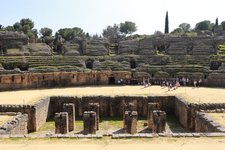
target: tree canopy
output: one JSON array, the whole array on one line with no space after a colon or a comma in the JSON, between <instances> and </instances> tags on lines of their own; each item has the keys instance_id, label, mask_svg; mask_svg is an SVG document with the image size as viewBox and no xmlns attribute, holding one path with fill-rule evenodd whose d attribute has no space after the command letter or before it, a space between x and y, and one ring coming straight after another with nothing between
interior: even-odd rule
<instances>
[{"instance_id":1,"label":"tree canopy","mask_svg":"<svg viewBox=\"0 0 225 150\"><path fill-rule=\"evenodd\" d=\"M109 25L109 27L108 25L106 29L103 29L103 34L102 32L103 37L110 38L117 38L121 35L120 34L119 26L115 24L112 26Z\"/></svg>"},{"instance_id":2,"label":"tree canopy","mask_svg":"<svg viewBox=\"0 0 225 150\"><path fill-rule=\"evenodd\" d=\"M52 36L52 34L53 30L47 27L43 27L45 28L41 28L39 32L40 32L41 36L44 37Z\"/></svg>"},{"instance_id":3,"label":"tree canopy","mask_svg":"<svg viewBox=\"0 0 225 150\"><path fill-rule=\"evenodd\" d=\"M215 24L210 24L212 23L208 20L204 20L206 21L202 21L196 24L195 29L197 31L208 30L212 30L212 29L214 25Z\"/></svg>"},{"instance_id":4,"label":"tree canopy","mask_svg":"<svg viewBox=\"0 0 225 150\"><path fill-rule=\"evenodd\" d=\"M78 27L73 27L75 28L65 28L59 29L57 33L55 34L57 35L61 35L64 39L68 41L71 40L75 39L77 37L85 37L85 34L82 29Z\"/></svg>"},{"instance_id":5,"label":"tree canopy","mask_svg":"<svg viewBox=\"0 0 225 150\"><path fill-rule=\"evenodd\" d=\"M135 23L130 21L126 21L125 23L120 23L120 32L126 35L128 34L132 34L132 33L137 31L137 27Z\"/></svg>"}]
</instances>

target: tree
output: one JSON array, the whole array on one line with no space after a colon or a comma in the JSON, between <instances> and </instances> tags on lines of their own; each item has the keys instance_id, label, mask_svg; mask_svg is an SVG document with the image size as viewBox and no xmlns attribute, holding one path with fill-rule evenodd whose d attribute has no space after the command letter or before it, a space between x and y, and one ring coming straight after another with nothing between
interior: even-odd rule
<instances>
[{"instance_id":1,"label":"tree","mask_svg":"<svg viewBox=\"0 0 225 150\"><path fill-rule=\"evenodd\" d=\"M168 11L166 12L165 23L165 32L163 33L168 34L169 32L169 24Z\"/></svg>"},{"instance_id":2,"label":"tree","mask_svg":"<svg viewBox=\"0 0 225 150\"><path fill-rule=\"evenodd\" d=\"M218 26L218 18L216 18L215 25L216 26Z\"/></svg>"},{"instance_id":3,"label":"tree","mask_svg":"<svg viewBox=\"0 0 225 150\"><path fill-rule=\"evenodd\" d=\"M159 35L163 35L164 34L160 31L156 31L155 30L154 35L159 36Z\"/></svg>"},{"instance_id":4,"label":"tree","mask_svg":"<svg viewBox=\"0 0 225 150\"><path fill-rule=\"evenodd\" d=\"M42 36L43 37L47 37L52 36L52 34L53 30L49 28L45 27L43 28L41 28L40 31L39 31Z\"/></svg>"},{"instance_id":5,"label":"tree","mask_svg":"<svg viewBox=\"0 0 225 150\"><path fill-rule=\"evenodd\" d=\"M223 29L224 31L225 29L225 21L223 21L222 23L221 21L221 25Z\"/></svg>"},{"instance_id":6,"label":"tree","mask_svg":"<svg viewBox=\"0 0 225 150\"><path fill-rule=\"evenodd\" d=\"M195 29L196 31L201 30L199 31L206 30L212 30L212 27L215 25L211 24L211 22L207 20L204 21L202 21L196 24Z\"/></svg>"},{"instance_id":7,"label":"tree","mask_svg":"<svg viewBox=\"0 0 225 150\"><path fill-rule=\"evenodd\" d=\"M103 34L102 32L103 37L110 38L116 38L120 37L120 35L119 26L115 24L112 26L107 26L107 28L105 29L103 29Z\"/></svg>"},{"instance_id":8,"label":"tree","mask_svg":"<svg viewBox=\"0 0 225 150\"><path fill-rule=\"evenodd\" d=\"M22 31L22 25L18 22L16 22L13 26L16 32L17 31Z\"/></svg>"},{"instance_id":9,"label":"tree","mask_svg":"<svg viewBox=\"0 0 225 150\"><path fill-rule=\"evenodd\" d=\"M27 18L24 18L20 20L20 23L22 27L25 26L29 27L29 29L33 29L34 25L34 23L31 19Z\"/></svg>"},{"instance_id":10,"label":"tree","mask_svg":"<svg viewBox=\"0 0 225 150\"><path fill-rule=\"evenodd\" d=\"M15 31L14 27L12 26L8 26L4 28L6 29L4 30L9 31Z\"/></svg>"},{"instance_id":11,"label":"tree","mask_svg":"<svg viewBox=\"0 0 225 150\"><path fill-rule=\"evenodd\" d=\"M184 33L189 32L190 32L191 27L190 24L187 23L183 23L179 25L179 29L180 27Z\"/></svg>"},{"instance_id":12,"label":"tree","mask_svg":"<svg viewBox=\"0 0 225 150\"><path fill-rule=\"evenodd\" d=\"M120 32L126 34L124 35L131 34L136 31L137 31L137 27L135 23L130 21L126 21L125 23L120 23Z\"/></svg>"},{"instance_id":13,"label":"tree","mask_svg":"<svg viewBox=\"0 0 225 150\"><path fill-rule=\"evenodd\" d=\"M171 33L172 34L179 34L184 33L183 29L179 27L179 28L174 29Z\"/></svg>"},{"instance_id":14,"label":"tree","mask_svg":"<svg viewBox=\"0 0 225 150\"><path fill-rule=\"evenodd\" d=\"M85 34L82 29L78 27L73 27L75 28L65 28L59 29L57 33L56 32L56 36L59 35L63 36L61 37L63 38L67 41L69 41L75 39L77 37L85 37Z\"/></svg>"}]
</instances>

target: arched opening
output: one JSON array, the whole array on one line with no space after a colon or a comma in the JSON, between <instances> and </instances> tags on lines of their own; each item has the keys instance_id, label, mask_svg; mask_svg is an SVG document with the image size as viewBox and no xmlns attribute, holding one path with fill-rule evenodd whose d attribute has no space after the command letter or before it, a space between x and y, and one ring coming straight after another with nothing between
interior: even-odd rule
<instances>
[{"instance_id":1,"label":"arched opening","mask_svg":"<svg viewBox=\"0 0 225 150\"><path fill-rule=\"evenodd\" d=\"M88 61L87 59L85 63L86 67L86 68L91 69L93 69L93 63L94 61L90 59L88 59Z\"/></svg>"},{"instance_id":2,"label":"arched opening","mask_svg":"<svg viewBox=\"0 0 225 150\"><path fill-rule=\"evenodd\" d=\"M213 61L210 63L210 70L218 70L222 63L221 62Z\"/></svg>"},{"instance_id":3,"label":"arched opening","mask_svg":"<svg viewBox=\"0 0 225 150\"><path fill-rule=\"evenodd\" d=\"M115 85L115 77L111 76L108 78L108 84L111 85Z\"/></svg>"},{"instance_id":4,"label":"arched opening","mask_svg":"<svg viewBox=\"0 0 225 150\"><path fill-rule=\"evenodd\" d=\"M14 82L15 78L16 77L12 76L11 81Z\"/></svg>"},{"instance_id":5,"label":"arched opening","mask_svg":"<svg viewBox=\"0 0 225 150\"><path fill-rule=\"evenodd\" d=\"M136 61L134 60L130 60L130 67L131 69L135 69L136 67Z\"/></svg>"}]
</instances>

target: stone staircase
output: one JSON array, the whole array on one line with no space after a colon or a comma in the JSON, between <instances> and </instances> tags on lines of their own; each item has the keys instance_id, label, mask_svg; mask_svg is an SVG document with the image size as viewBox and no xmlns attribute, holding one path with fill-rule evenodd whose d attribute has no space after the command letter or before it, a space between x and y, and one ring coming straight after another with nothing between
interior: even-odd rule
<instances>
[{"instance_id":1,"label":"stone staircase","mask_svg":"<svg viewBox=\"0 0 225 150\"><path fill-rule=\"evenodd\" d=\"M112 56L119 54L118 53L118 48L119 44L115 42L116 43L110 43L109 50L109 55Z\"/></svg>"}]
</instances>

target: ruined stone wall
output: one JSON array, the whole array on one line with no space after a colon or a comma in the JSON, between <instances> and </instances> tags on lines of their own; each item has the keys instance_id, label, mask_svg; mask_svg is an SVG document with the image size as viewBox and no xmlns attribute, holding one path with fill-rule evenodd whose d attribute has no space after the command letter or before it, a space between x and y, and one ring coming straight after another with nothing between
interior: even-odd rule
<instances>
[{"instance_id":1,"label":"ruined stone wall","mask_svg":"<svg viewBox=\"0 0 225 150\"><path fill-rule=\"evenodd\" d=\"M27 134L28 132L27 128L28 120L28 115L26 114L13 114L15 115L12 119L8 121L4 124L0 126L0 135L11 134Z\"/></svg>"},{"instance_id":2,"label":"ruined stone wall","mask_svg":"<svg viewBox=\"0 0 225 150\"><path fill-rule=\"evenodd\" d=\"M44 97L34 104L35 112L35 116L34 114L35 119L36 129L37 130L47 121L49 109L50 97Z\"/></svg>"},{"instance_id":3,"label":"ruined stone wall","mask_svg":"<svg viewBox=\"0 0 225 150\"><path fill-rule=\"evenodd\" d=\"M184 100L179 97L175 97L174 108L175 114L179 121L183 127L188 128L188 111L189 113L188 108L188 104L189 104L188 102Z\"/></svg>"},{"instance_id":4,"label":"ruined stone wall","mask_svg":"<svg viewBox=\"0 0 225 150\"><path fill-rule=\"evenodd\" d=\"M152 55L156 54L156 49L154 47L153 43L152 38L143 38L145 39L141 39L139 42L139 55Z\"/></svg>"},{"instance_id":5,"label":"ruined stone wall","mask_svg":"<svg viewBox=\"0 0 225 150\"><path fill-rule=\"evenodd\" d=\"M16 32L0 31L0 43L3 43L1 44L3 49L6 48L4 49L11 48L21 48L21 46L28 44L28 37L25 35L21 33L17 32Z\"/></svg>"},{"instance_id":6,"label":"ruined stone wall","mask_svg":"<svg viewBox=\"0 0 225 150\"><path fill-rule=\"evenodd\" d=\"M206 85L209 86L214 86L225 87L225 73L210 73L207 78L207 80Z\"/></svg>"},{"instance_id":7,"label":"ruined stone wall","mask_svg":"<svg viewBox=\"0 0 225 150\"><path fill-rule=\"evenodd\" d=\"M122 72L103 71L99 72L94 71L90 72L63 72L43 73L34 73L20 74L0 75L0 91L8 90L21 89L30 88L51 87L65 86L86 85L104 85L108 84L108 78L111 76L115 77L116 81L120 79L127 80L131 78L131 74L130 72L120 71Z\"/></svg>"},{"instance_id":8,"label":"ruined stone wall","mask_svg":"<svg viewBox=\"0 0 225 150\"><path fill-rule=\"evenodd\" d=\"M173 114L174 112L174 97L152 96L146 97L136 96L130 97L132 96L117 96L113 97L105 96L93 96L95 97L87 96L89 97L83 96L85 97L51 97L50 104L51 107L49 112L49 116L53 116L55 112L60 112L64 103L73 103L75 106L75 111L76 117L82 117L83 112L88 109L88 104L91 103L99 103L100 108L99 112L101 117L113 117L117 116L118 117L122 117L125 110L126 105L131 102L135 104L135 108L140 116L147 116L147 104L150 102L155 102L159 103L159 105L160 109L165 111L169 114Z\"/></svg>"},{"instance_id":9,"label":"ruined stone wall","mask_svg":"<svg viewBox=\"0 0 225 150\"><path fill-rule=\"evenodd\" d=\"M213 120L211 117L206 114L206 113L199 112L196 114L195 125L195 132L225 132L225 128L223 127L219 124L214 121Z\"/></svg>"},{"instance_id":10,"label":"ruined stone wall","mask_svg":"<svg viewBox=\"0 0 225 150\"><path fill-rule=\"evenodd\" d=\"M16 113L20 112L23 114L28 114L28 124L27 126L28 132L33 132L38 130L46 121L48 116L49 104L49 99L51 98L45 97L47 98L43 98L39 101L33 105L0 105L0 112L16 112Z\"/></svg>"},{"instance_id":11,"label":"ruined stone wall","mask_svg":"<svg viewBox=\"0 0 225 150\"><path fill-rule=\"evenodd\" d=\"M119 48L118 53L121 54L138 54L139 52L139 40L126 40L124 41L120 41L119 44Z\"/></svg>"},{"instance_id":12,"label":"ruined stone wall","mask_svg":"<svg viewBox=\"0 0 225 150\"><path fill-rule=\"evenodd\" d=\"M109 41L107 39L103 39L99 38L101 39L92 39L84 40L82 43L82 53L85 55L97 56L104 55L108 55L109 53Z\"/></svg>"}]
</instances>

